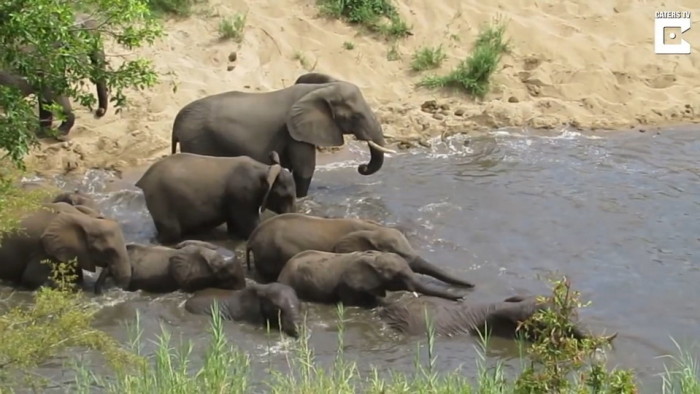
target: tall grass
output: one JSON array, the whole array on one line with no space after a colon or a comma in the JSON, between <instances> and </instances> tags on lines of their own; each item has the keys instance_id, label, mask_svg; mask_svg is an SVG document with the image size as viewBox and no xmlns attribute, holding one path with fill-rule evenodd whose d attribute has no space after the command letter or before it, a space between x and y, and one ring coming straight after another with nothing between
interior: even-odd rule
<instances>
[{"instance_id":1,"label":"tall grass","mask_svg":"<svg viewBox=\"0 0 700 394\"><path fill-rule=\"evenodd\" d=\"M463 90L477 97L482 98L490 91L490 83L491 77L496 70L503 54L509 50L509 43L504 37L506 26L501 20L483 28L478 35L470 55L459 63L454 70L445 75L434 75L423 78L417 85L432 88L455 87Z\"/></svg>"}]
</instances>

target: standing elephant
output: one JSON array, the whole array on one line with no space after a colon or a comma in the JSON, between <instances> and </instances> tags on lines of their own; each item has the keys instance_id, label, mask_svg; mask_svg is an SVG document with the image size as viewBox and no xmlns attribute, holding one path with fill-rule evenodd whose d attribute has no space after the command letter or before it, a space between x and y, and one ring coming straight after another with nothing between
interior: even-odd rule
<instances>
[{"instance_id":1,"label":"standing elephant","mask_svg":"<svg viewBox=\"0 0 700 394\"><path fill-rule=\"evenodd\" d=\"M192 292L207 288L240 289L245 287L245 273L243 267L235 257L234 253L207 242L193 240L188 240L177 244L173 248L157 245L130 244L126 246L132 269L131 280L127 290L131 291L142 290L154 293L163 293L181 290L187 292ZM95 293L100 294L105 281L110 273L107 267L101 273L95 284ZM226 258L222 253L230 255Z\"/></svg>"},{"instance_id":2,"label":"standing elephant","mask_svg":"<svg viewBox=\"0 0 700 394\"><path fill-rule=\"evenodd\" d=\"M231 157L216 157L185 153L168 156L151 165L136 184L144 193L147 208L153 219L157 230L160 243L178 242L185 235L210 229L226 223L229 235L247 239L250 234L260 221L260 212L267 208L277 213L293 212L295 204L295 184L291 173L280 166L277 154L272 151L271 156L272 165L266 165L247 156Z\"/></svg>"},{"instance_id":3,"label":"standing elephant","mask_svg":"<svg viewBox=\"0 0 700 394\"><path fill-rule=\"evenodd\" d=\"M513 296L497 302L484 302L476 303L467 301L455 302L433 297L424 297L403 297L397 301L381 307L378 313L381 319L387 323L390 328L407 335L425 335L427 331L426 316L431 322L436 334L442 336L452 336L462 334L485 334L508 338L514 338L519 330L519 325L537 312L551 307L551 299L545 297L545 302L540 302L537 296ZM571 335L576 338L580 339L590 336L588 331L576 325ZM608 337L611 341L617 334ZM521 333L527 337L526 332Z\"/></svg>"},{"instance_id":4,"label":"standing elephant","mask_svg":"<svg viewBox=\"0 0 700 394\"><path fill-rule=\"evenodd\" d=\"M288 260L297 253L308 250L316 250L329 252L344 253L356 251L375 250L396 253L406 260L414 272L428 275L448 283L472 288L473 284L450 274L419 256L404 235L399 230L384 226L369 220L349 218L325 218L297 213L290 213L273 217L260 224L250 236L246 248L246 261L250 269L250 253L253 253L256 270L265 281L274 281Z\"/></svg>"},{"instance_id":5,"label":"standing elephant","mask_svg":"<svg viewBox=\"0 0 700 394\"><path fill-rule=\"evenodd\" d=\"M328 83L296 84L280 90L261 93L233 91L210 96L193 101L180 110L174 121L172 135L172 154L176 152L178 142L181 151L212 156L249 156L261 162L269 163L268 153L271 149L279 152L282 166L291 170L295 178L297 198L306 197L315 168L317 146L340 146L344 144L343 134L354 134L358 140L367 141L371 155L370 163L358 166L358 172L363 175L370 175L382 168L384 153L395 153L384 147L385 142L381 125L357 86L349 82L334 80Z\"/></svg>"},{"instance_id":6,"label":"standing elephant","mask_svg":"<svg viewBox=\"0 0 700 394\"><path fill-rule=\"evenodd\" d=\"M52 266L42 263L45 259L54 262L67 262L77 257L78 266L76 272L80 283L82 279L82 269L95 273L95 267L108 267L114 276L118 287L127 288L131 278L131 267L120 225L115 221L101 217L89 216L82 211L65 203L53 203L46 205L35 212L24 217L20 222L17 230L3 235L0 247L0 278L30 289L36 289L49 281Z\"/></svg>"},{"instance_id":7,"label":"standing elephant","mask_svg":"<svg viewBox=\"0 0 700 394\"><path fill-rule=\"evenodd\" d=\"M299 336L298 327L300 320L301 307L300 302L294 290L288 286L279 283L263 284L253 282L247 284L245 288L238 290L206 289L195 293L185 304L185 308L189 313L207 315L212 315L212 306L216 301L221 318L226 320L243 321L261 326L268 326L279 329L295 339Z\"/></svg>"},{"instance_id":8,"label":"standing elephant","mask_svg":"<svg viewBox=\"0 0 700 394\"><path fill-rule=\"evenodd\" d=\"M64 95L58 95L48 89L41 90L37 87L32 85L24 76L10 70L0 70L0 85L17 89L25 97L31 94L37 94L37 98L39 110L39 122L42 129L50 129L53 119L53 114L44 107L54 102L61 106L65 119L58 128L62 138L68 135L75 122L75 118L69 98ZM98 108L95 114L98 118L103 116L106 112L109 100L106 79L102 76L91 80L96 86L98 101ZM90 62L98 70L98 74L104 74L107 64L101 42L98 38L92 51L87 54ZM94 36L98 35L99 22L80 15L76 27L84 30ZM34 50L29 46L25 51L30 52ZM55 46L61 46L58 42Z\"/></svg>"},{"instance_id":9,"label":"standing elephant","mask_svg":"<svg viewBox=\"0 0 700 394\"><path fill-rule=\"evenodd\" d=\"M310 250L299 253L290 259L280 273L278 282L291 286L302 300L324 303L335 303L340 302L346 305L372 307L378 305L380 298L384 297L387 291L396 291L407 290L454 300L461 299L463 295L422 283L402 257L396 254L371 250L367 251L347 253L335 253Z\"/></svg>"}]
</instances>

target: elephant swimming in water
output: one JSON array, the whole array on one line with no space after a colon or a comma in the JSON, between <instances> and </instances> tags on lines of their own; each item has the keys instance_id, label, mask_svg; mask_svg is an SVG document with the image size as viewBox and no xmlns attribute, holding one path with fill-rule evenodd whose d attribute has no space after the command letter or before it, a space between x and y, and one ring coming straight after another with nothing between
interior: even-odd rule
<instances>
[{"instance_id":1,"label":"elephant swimming in water","mask_svg":"<svg viewBox=\"0 0 700 394\"><path fill-rule=\"evenodd\" d=\"M254 282L248 282L245 288L237 290L207 289L199 291L186 301L185 308L188 312L195 314L211 315L213 305L216 301L221 318L226 320L241 321L263 326L269 323L271 327L279 329L294 338L298 338L301 310L301 304L293 288L280 283L262 284Z\"/></svg>"},{"instance_id":2,"label":"elephant swimming in water","mask_svg":"<svg viewBox=\"0 0 700 394\"><path fill-rule=\"evenodd\" d=\"M291 286L302 300L324 303L342 303L349 306L373 307L379 304L379 300L385 296L387 291L413 291L429 295L455 300L462 298L465 294L457 294L449 290L422 283L409 266L405 259L394 253L382 252L374 250L346 253L337 253L309 250L297 254L289 260L279 275L278 282Z\"/></svg>"},{"instance_id":3,"label":"elephant swimming in water","mask_svg":"<svg viewBox=\"0 0 700 394\"><path fill-rule=\"evenodd\" d=\"M407 335L425 335L427 331L426 320L426 312L428 318L432 323L436 335L443 336L452 336L462 334L486 334L509 338L515 337L518 331L519 325L539 311L551 307L551 298L544 297L545 302L540 302L537 296L511 296L501 301L491 302L474 302L465 300L458 302L449 301L441 298L421 296L419 297L403 297L395 302L389 303L380 308L378 312L379 316L390 328ZM575 326L571 336L580 339L593 335L579 326ZM617 333L606 337L610 340L615 338Z\"/></svg>"},{"instance_id":4,"label":"elephant swimming in water","mask_svg":"<svg viewBox=\"0 0 700 394\"><path fill-rule=\"evenodd\" d=\"M174 121L172 133L172 153L176 154L178 142L182 152L213 156L247 156L264 163L271 163L267 153L272 149L279 153L282 166L289 169L294 176L297 198L306 197L316 164L316 147L340 146L344 144L343 134L354 134L357 139L368 143L371 156L370 163L359 165L358 172L363 175L372 175L382 167L385 153L396 153L387 148L381 124L358 88L355 84L330 78L328 83L320 83L324 77L308 78L317 83L299 83L280 90L259 93L236 91L222 93L202 98L189 103L179 111Z\"/></svg>"},{"instance_id":5,"label":"elephant swimming in water","mask_svg":"<svg viewBox=\"0 0 700 394\"><path fill-rule=\"evenodd\" d=\"M357 251L376 250L395 253L404 258L414 272L431 276L447 283L467 287L475 287L472 283L448 273L443 269L427 261L416 253L406 238L400 231L369 220L349 218L326 218L297 213L289 213L275 216L261 223L251 234L246 247L246 259L249 269L251 252L253 257L256 270L265 281L274 281L290 258L300 252L310 250L343 253Z\"/></svg>"}]
</instances>

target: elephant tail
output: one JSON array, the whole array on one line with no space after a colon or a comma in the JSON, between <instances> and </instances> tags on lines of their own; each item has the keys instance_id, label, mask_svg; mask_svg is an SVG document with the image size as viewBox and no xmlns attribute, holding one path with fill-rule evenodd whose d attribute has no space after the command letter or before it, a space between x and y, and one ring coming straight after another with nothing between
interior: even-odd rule
<instances>
[{"instance_id":1,"label":"elephant tail","mask_svg":"<svg viewBox=\"0 0 700 394\"><path fill-rule=\"evenodd\" d=\"M175 132L173 131L171 138L171 154L175 154L177 150L177 145L179 141Z\"/></svg>"}]
</instances>

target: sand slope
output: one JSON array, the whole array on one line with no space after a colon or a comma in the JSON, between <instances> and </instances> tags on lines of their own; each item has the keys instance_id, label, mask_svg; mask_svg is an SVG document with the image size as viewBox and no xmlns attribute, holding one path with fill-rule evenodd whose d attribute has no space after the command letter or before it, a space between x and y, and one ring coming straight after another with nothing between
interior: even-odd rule
<instances>
[{"instance_id":1,"label":"sand slope","mask_svg":"<svg viewBox=\"0 0 700 394\"><path fill-rule=\"evenodd\" d=\"M700 0L671 0L661 9L658 2L623 0L400 0L396 2L404 19L413 27L413 35L398 42L399 60L387 60L390 44L339 21L320 18L314 0L234 1L212 0L190 19L166 21L167 36L155 45L137 53L152 59L163 76L159 85L150 91L132 93L130 108L116 115L112 108L103 119L94 119L88 111L79 108L70 143L45 143L29 160L29 166L43 172L79 170L91 167L121 168L145 163L170 151L170 131L177 111L192 100L228 90L265 91L290 86L299 75L307 71L295 54L303 54L308 68L356 83L382 119L386 135L397 140L414 140L444 133L471 132L503 126L558 127L564 123L583 128L607 128L699 122L700 110ZM437 73L445 73L468 54L480 25L499 15L509 21L507 33L512 42L512 53L505 57L494 79L493 91L480 103L463 94L414 87L422 76L409 70L410 56L420 46L443 44L449 56ZM696 26L683 35L694 47L691 55L655 55L653 49L653 14L660 10L692 10ZM245 36L241 44L217 39L219 19L237 12L248 12ZM431 108L420 109L427 100L437 100ZM230 52L237 52L237 61L228 62ZM343 42L353 42L354 50L344 49Z\"/></svg>"}]
</instances>

